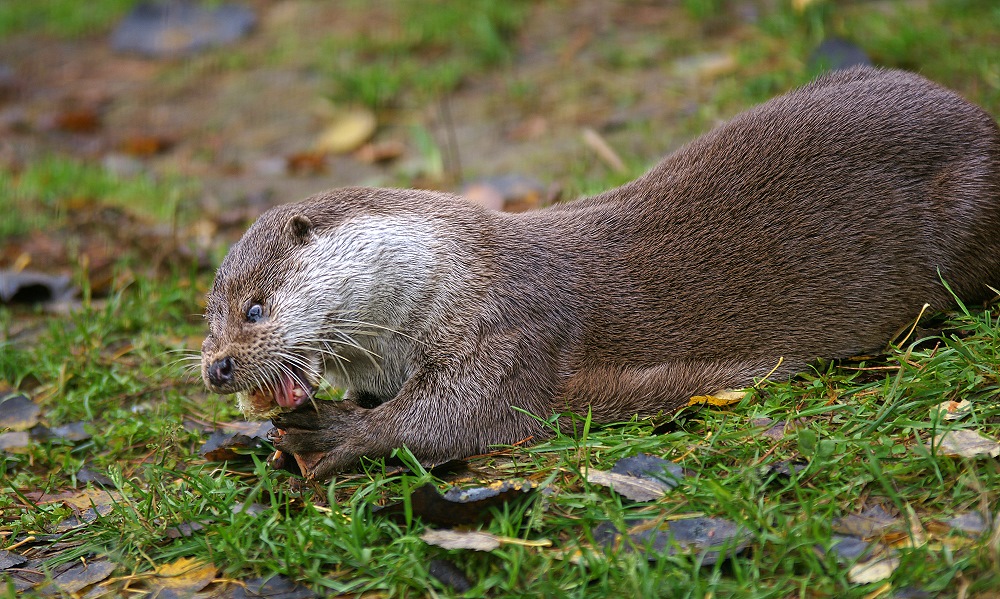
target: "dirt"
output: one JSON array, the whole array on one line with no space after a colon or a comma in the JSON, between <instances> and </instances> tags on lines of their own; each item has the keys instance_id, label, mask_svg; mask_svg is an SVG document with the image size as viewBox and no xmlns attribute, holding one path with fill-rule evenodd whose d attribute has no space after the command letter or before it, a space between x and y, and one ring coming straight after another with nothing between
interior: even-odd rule
<instances>
[{"instance_id":1,"label":"dirt","mask_svg":"<svg viewBox=\"0 0 1000 599\"><path fill-rule=\"evenodd\" d=\"M531 176L545 183L572 187L573 177L610 168L581 139L584 128L595 129L627 163L645 165L684 142L703 121L698 106L712 95L714 81L738 68L734 57L744 29L752 26L753 10L740 4L724 19L696 23L675 3L587 1L536 3L519 35L512 64L469 77L450 96L428 104L406 101L397 109L380 113L376 140L402 141L407 148L401 158L383 165L367 164L351 155L326 157L322 168L291 175L284 166L289 157L309 152L323 126L318 107L331 92L330 81L314 68L325 38L375 26L370 11L342 9L343 4L287 0L280 2L250 2L260 20L254 34L232 46L181 60L156 61L112 53L107 31L70 41L25 34L0 41L0 63L9 73L0 92L0 166L15 167L44 153L63 153L103 163L117 171L180 175L198 180L204 193L192 200L221 211L248 204L261 206L288 201L331 187L358 184L390 185L422 180L414 175L422 160L411 135L414 123L427 128L445 156L447 166L462 180L509 173ZM426 184L456 189L462 181L422 181Z\"/></svg>"}]
</instances>

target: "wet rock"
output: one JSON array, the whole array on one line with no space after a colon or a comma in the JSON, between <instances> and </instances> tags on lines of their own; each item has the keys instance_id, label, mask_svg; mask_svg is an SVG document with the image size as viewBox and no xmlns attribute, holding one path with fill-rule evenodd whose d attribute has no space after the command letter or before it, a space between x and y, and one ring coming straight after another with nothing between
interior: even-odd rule
<instances>
[{"instance_id":1,"label":"wet rock","mask_svg":"<svg viewBox=\"0 0 1000 599\"><path fill-rule=\"evenodd\" d=\"M72 298L75 294L70 278L64 275L52 275L31 271L22 271L2 270L0 274L0 303L40 303L66 301Z\"/></svg>"},{"instance_id":2,"label":"wet rock","mask_svg":"<svg viewBox=\"0 0 1000 599\"><path fill-rule=\"evenodd\" d=\"M160 0L141 2L122 20L112 33L111 44L113 50L122 53L134 53L150 58L171 58L195 53L213 47L229 44L248 34L256 23L256 16L248 8L232 4L221 4L210 7L202 6L188 0Z\"/></svg>"}]
</instances>

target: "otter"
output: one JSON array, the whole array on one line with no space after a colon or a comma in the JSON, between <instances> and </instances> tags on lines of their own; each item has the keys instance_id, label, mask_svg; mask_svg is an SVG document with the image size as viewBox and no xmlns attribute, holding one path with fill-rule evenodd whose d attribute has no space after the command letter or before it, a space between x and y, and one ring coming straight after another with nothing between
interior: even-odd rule
<instances>
[{"instance_id":1,"label":"otter","mask_svg":"<svg viewBox=\"0 0 1000 599\"><path fill-rule=\"evenodd\" d=\"M203 378L211 391L237 394L247 415L272 415L278 450L308 457L306 475L320 480L367 457L380 458L405 445L421 462L436 463L551 435L554 414L589 414L599 423L676 411L694 395L743 386L771 372L787 378L819 358L844 358L881 349L928 304L934 309L989 299L1000 281L1000 129L983 110L917 74L865 67L830 74L748 111L674 152L639 179L592 197L518 214L494 212L445 193L404 189L343 188L269 210L256 221L223 260L207 299L208 336L202 348ZM323 378L345 390L343 401L313 400Z\"/></svg>"}]
</instances>

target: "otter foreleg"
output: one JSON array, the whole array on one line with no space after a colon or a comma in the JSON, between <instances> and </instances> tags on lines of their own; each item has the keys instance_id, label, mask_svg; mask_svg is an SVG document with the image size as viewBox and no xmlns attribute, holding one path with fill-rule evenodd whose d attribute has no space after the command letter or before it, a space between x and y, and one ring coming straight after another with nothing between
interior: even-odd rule
<instances>
[{"instance_id":1,"label":"otter foreleg","mask_svg":"<svg viewBox=\"0 0 1000 599\"><path fill-rule=\"evenodd\" d=\"M361 457L377 458L389 456L393 450L406 446L421 463L430 465L489 451L498 446L529 440L537 441L549 435L546 426L530 414L546 417L551 413L551 405L537 401L526 403L521 386L507 384L468 388L455 385L454 380L470 380L468 373L461 379L440 373L435 377L419 376L410 380L396 397L376 407L367 409L349 401L318 401L276 416L272 422L284 432L273 439L278 450L297 455L323 453L308 472L303 473L307 478L322 480L357 463ZM525 406L523 411L513 405Z\"/></svg>"}]
</instances>

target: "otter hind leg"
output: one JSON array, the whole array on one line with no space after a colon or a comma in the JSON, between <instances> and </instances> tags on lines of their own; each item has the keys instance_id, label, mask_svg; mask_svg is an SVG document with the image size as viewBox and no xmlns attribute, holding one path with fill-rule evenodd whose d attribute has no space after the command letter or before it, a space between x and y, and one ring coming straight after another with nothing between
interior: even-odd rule
<instances>
[{"instance_id":1,"label":"otter hind leg","mask_svg":"<svg viewBox=\"0 0 1000 599\"><path fill-rule=\"evenodd\" d=\"M674 361L648 367L605 365L582 369L573 374L564 388L563 394L555 400L554 408L558 411L567 411L583 415L591 412L594 421L603 423L627 420L637 415L648 416L663 412L673 412L688 404L691 397L713 393L725 389L744 387L753 383L754 378L766 375L778 365L779 360L761 360L748 361ZM789 372L795 365L782 361L780 373Z\"/></svg>"}]
</instances>

